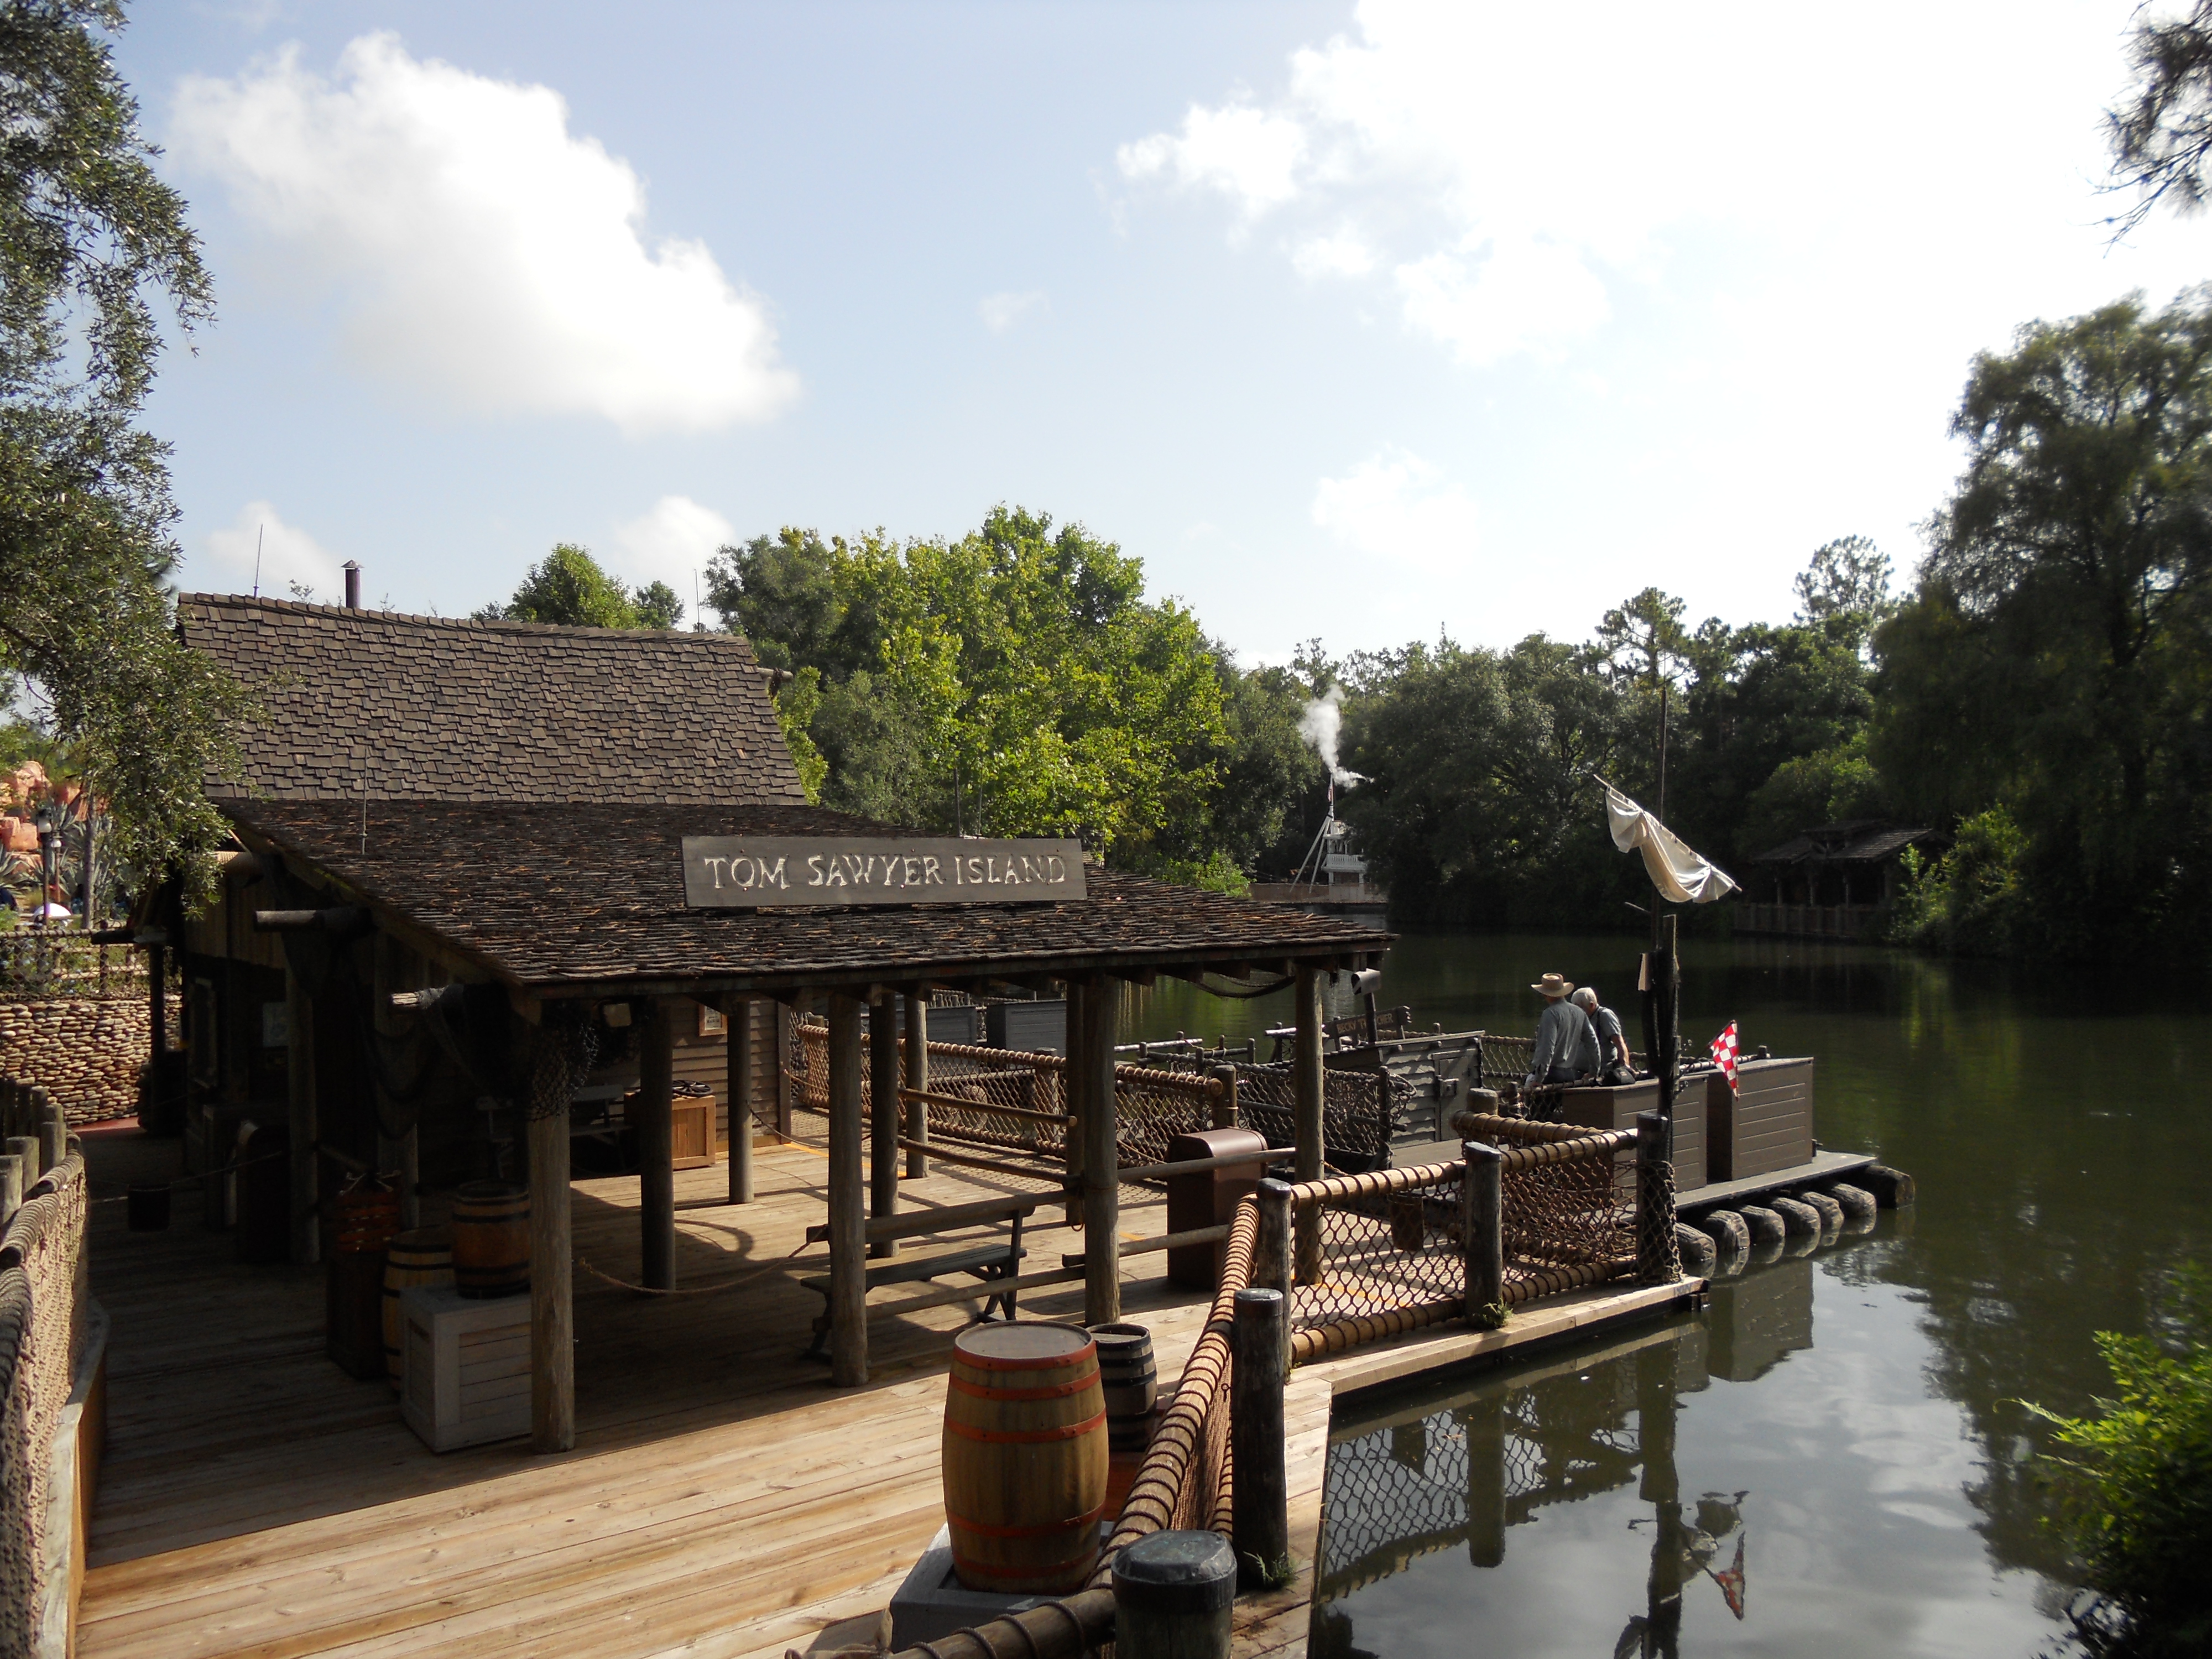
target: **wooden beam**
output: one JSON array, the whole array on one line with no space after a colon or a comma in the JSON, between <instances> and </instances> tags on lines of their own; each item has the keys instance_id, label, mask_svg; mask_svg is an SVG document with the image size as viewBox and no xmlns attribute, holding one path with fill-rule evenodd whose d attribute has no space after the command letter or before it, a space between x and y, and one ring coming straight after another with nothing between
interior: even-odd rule
<instances>
[{"instance_id":1,"label":"wooden beam","mask_svg":"<svg viewBox=\"0 0 2212 1659\"><path fill-rule=\"evenodd\" d=\"M1084 1217L1085 1267L1085 1323L1092 1325L1120 1319L1119 1219L1114 1046L1119 1004L1113 981L1091 981L1085 988L1080 1049L1071 1042L1070 1072L1080 1067L1085 1077L1084 1115L1077 1130L1084 1143Z\"/></svg>"},{"instance_id":2,"label":"wooden beam","mask_svg":"<svg viewBox=\"0 0 2212 1659\"><path fill-rule=\"evenodd\" d=\"M729 1120L727 1198L732 1206L753 1202L755 1184L753 1155L756 1044L753 1027L758 1007L754 998L731 994L721 1000L726 1040L726 1097Z\"/></svg>"},{"instance_id":3,"label":"wooden beam","mask_svg":"<svg viewBox=\"0 0 2212 1659\"><path fill-rule=\"evenodd\" d=\"M870 1213L872 1218L886 1219L896 1214L902 1108L900 1099L901 1061L898 1032L899 1000L895 993L882 992L871 1002L869 1018L869 1079L871 1114L870 1174L871 1179ZM886 1239L871 1244L870 1255L881 1257L896 1254L896 1242Z\"/></svg>"},{"instance_id":4,"label":"wooden beam","mask_svg":"<svg viewBox=\"0 0 2212 1659\"><path fill-rule=\"evenodd\" d=\"M831 1262L830 1325L831 1376L835 1386L858 1387L867 1382L866 1255L862 1141L864 1120L860 1058L860 1002L852 996L833 992L828 1006L829 1188Z\"/></svg>"},{"instance_id":5,"label":"wooden beam","mask_svg":"<svg viewBox=\"0 0 2212 1659\"><path fill-rule=\"evenodd\" d=\"M1079 1050L1088 987L1079 980L1067 984L1066 1030L1067 1054L1070 1063L1062 1074L1063 1101L1072 1121L1063 1146L1064 1182L1067 1194L1065 1215L1066 1224L1072 1227L1082 1225L1081 1186L1086 1143L1080 1126L1088 1113L1089 1073L1075 1061Z\"/></svg>"},{"instance_id":6,"label":"wooden beam","mask_svg":"<svg viewBox=\"0 0 2212 1659\"><path fill-rule=\"evenodd\" d=\"M641 1282L650 1289L666 1290L675 1288L675 1216L672 1152L673 1021L667 1001L652 997L635 1002L633 1017L639 1025L640 1085L635 1104L636 1143L640 1164Z\"/></svg>"},{"instance_id":7,"label":"wooden beam","mask_svg":"<svg viewBox=\"0 0 2212 1659\"><path fill-rule=\"evenodd\" d=\"M576 1437L568 1115L562 1110L531 1118L526 1127L530 1191L532 1443L535 1452L553 1453L573 1449ZM542 1048L536 1066L558 1073L532 1091L533 1097L564 1087L568 1079L565 1060L549 1043Z\"/></svg>"}]
</instances>

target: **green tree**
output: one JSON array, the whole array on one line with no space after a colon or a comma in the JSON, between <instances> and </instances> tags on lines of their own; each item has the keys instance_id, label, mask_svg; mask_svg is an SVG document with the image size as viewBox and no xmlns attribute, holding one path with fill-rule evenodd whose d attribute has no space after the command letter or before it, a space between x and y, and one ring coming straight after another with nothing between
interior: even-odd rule
<instances>
[{"instance_id":1,"label":"green tree","mask_svg":"<svg viewBox=\"0 0 2212 1659\"><path fill-rule=\"evenodd\" d=\"M133 97L115 69L107 40L125 21L116 0L0 3L0 670L17 678L39 726L68 744L91 788L111 803L114 828L108 850L146 878L185 866L200 879L225 825L200 791L205 774L238 769L233 734L251 708L234 682L177 641L165 582L176 562L165 445L136 425L158 361L164 311L186 335L214 314L210 286L181 198L155 176Z\"/></svg>"},{"instance_id":2,"label":"green tree","mask_svg":"<svg viewBox=\"0 0 2212 1659\"><path fill-rule=\"evenodd\" d=\"M2212 712L2208 605L2212 574L2212 297L2200 291L2153 315L2134 297L2075 319L2023 328L2012 353L1978 356L1953 428L1968 444L1968 468L1932 524L1921 601L1881 633L1885 684L1902 708L1924 708L1930 699L1915 672L1973 696L1964 721L1923 731L1892 713L1877 729L1876 763L1905 779L1940 770L1928 751L1980 741L1979 788L1961 810L2006 804L2029 837L2026 868L2052 946L2070 953L2118 950L2160 929L2191 928L2212 895L2204 809L2212 763L2202 737ZM1929 637L1948 638L1958 660L1930 660Z\"/></svg>"},{"instance_id":3,"label":"green tree","mask_svg":"<svg viewBox=\"0 0 2212 1659\"><path fill-rule=\"evenodd\" d=\"M656 580L635 591L631 598L638 627L659 629L674 629L681 622L686 610L672 588L664 582Z\"/></svg>"},{"instance_id":4,"label":"green tree","mask_svg":"<svg viewBox=\"0 0 2212 1659\"><path fill-rule=\"evenodd\" d=\"M2205 161L2212 152L2212 0L2194 0L2185 15L2160 18L2141 9L2130 39L2129 57L2136 81L2130 92L2105 118L2113 156L2111 189L2136 195L2134 205L2112 220L2117 238L2133 229L2162 201L2185 216L2201 210L2206 198Z\"/></svg>"},{"instance_id":5,"label":"green tree","mask_svg":"<svg viewBox=\"0 0 2212 1659\"><path fill-rule=\"evenodd\" d=\"M477 614L479 620L502 620L625 629L674 625L674 621L648 621L641 613L637 601L620 580L605 572L586 548L575 544L558 543L544 559L530 567L505 605L489 605Z\"/></svg>"}]
</instances>

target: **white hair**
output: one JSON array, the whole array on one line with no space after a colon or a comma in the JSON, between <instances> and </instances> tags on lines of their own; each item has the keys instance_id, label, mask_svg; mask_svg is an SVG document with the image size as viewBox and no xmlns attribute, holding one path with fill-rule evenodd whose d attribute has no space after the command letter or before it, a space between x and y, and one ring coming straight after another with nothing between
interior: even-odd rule
<instances>
[{"instance_id":1,"label":"white hair","mask_svg":"<svg viewBox=\"0 0 2212 1659\"><path fill-rule=\"evenodd\" d=\"M1586 1012L1594 1012L1599 1006L1598 995L1591 987L1583 986L1572 992L1571 1000Z\"/></svg>"}]
</instances>

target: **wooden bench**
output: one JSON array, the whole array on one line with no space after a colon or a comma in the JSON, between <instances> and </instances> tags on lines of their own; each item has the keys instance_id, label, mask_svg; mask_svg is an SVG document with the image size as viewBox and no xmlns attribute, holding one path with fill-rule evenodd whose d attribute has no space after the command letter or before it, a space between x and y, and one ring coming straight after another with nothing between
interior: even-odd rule
<instances>
[{"instance_id":1,"label":"wooden bench","mask_svg":"<svg viewBox=\"0 0 2212 1659\"><path fill-rule=\"evenodd\" d=\"M970 1322L991 1320L994 1308L1010 1322L1016 1319L1018 1290L1013 1283L1026 1253L1020 1242L1024 1221L1035 1209L1060 1201L1057 1194L1022 1194L869 1219L864 1235L870 1244L938 1233L955 1228L1003 1221L1011 1223L1008 1237L928 1255L880 1261L865 1269L866 1289L933 1280L942 1276L966 1273L981 1282L984 1306ZM813 1340L803 1358L827 1360L833 1276L823 1273L802 1279L798 1283L823 1297L824 1311L812 1322ZM827 1243L830 1229L825 1224L807 1228L808 1243Z\"/></svg>"}]
</instances>

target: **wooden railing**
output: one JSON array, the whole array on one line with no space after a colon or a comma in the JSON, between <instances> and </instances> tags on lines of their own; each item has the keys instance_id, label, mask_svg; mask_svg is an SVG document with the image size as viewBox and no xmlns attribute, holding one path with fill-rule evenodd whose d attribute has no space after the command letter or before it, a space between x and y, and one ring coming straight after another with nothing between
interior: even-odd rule
<instances>
[{"instance_id":1,"label":"wooden railing","mask_svg":"<svg viewBox=\"0 0 2212 1659\"><path fill-rule=\"evenodd\" d=\"M61 1110L40 1090L0 1078L0 1124L8 1134L4 1162L0 1162L0 1656L61 1659L73 1650L75 1618L100 1430L97 1382L104 1338L88 1292L87 1188L82 1149L68 1139Z\"/></svg>"}]
</instances>

